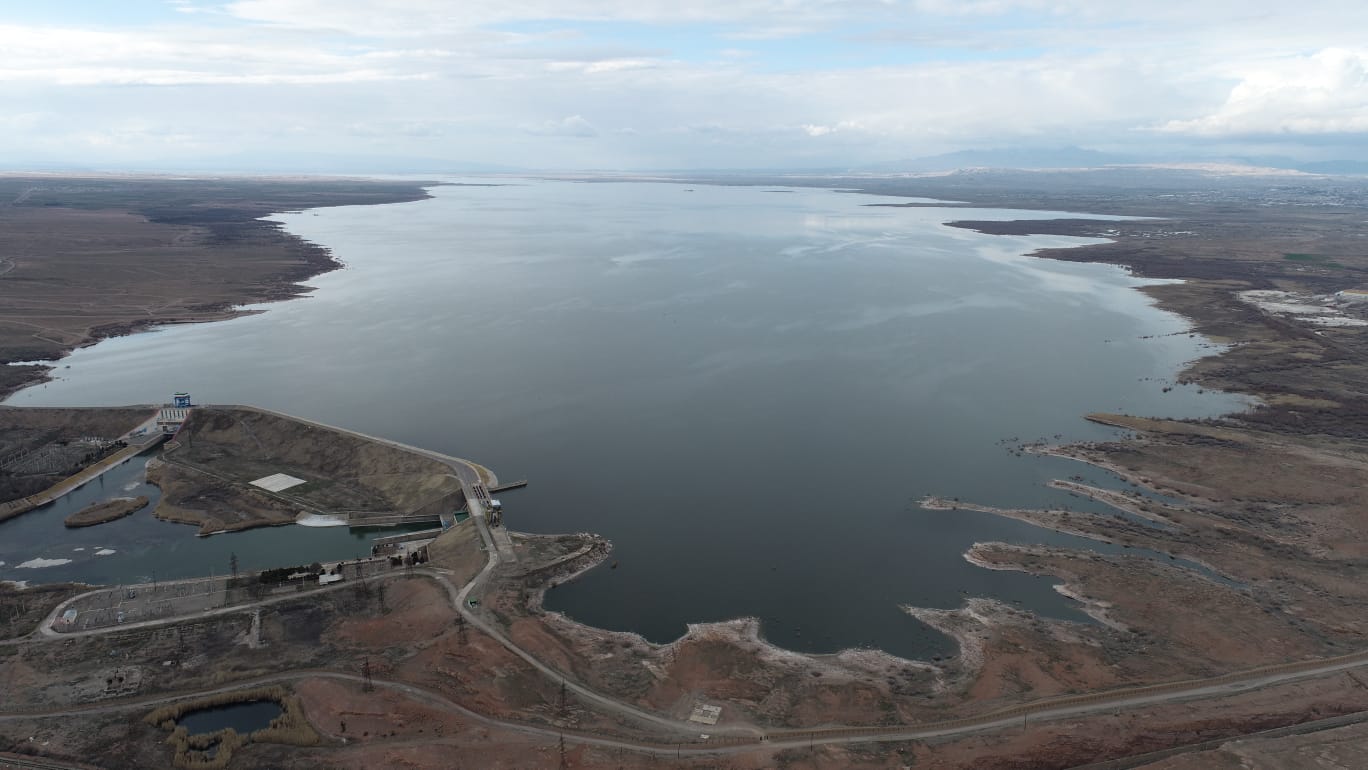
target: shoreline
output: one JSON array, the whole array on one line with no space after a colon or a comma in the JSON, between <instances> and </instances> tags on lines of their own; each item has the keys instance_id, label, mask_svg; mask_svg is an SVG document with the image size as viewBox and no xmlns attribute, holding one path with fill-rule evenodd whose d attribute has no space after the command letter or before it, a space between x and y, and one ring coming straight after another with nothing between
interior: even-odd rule
<instances>
[{"instance_id":1,"label":"shoreline","mask_svg":"<svg viewBox=\"0 0 1368 770\"><path fill-rule=\"evenodd\" d=\"M26 204L0 209L0 223L27 237L14 243L15 258L0 252L0 261L8 266L0 280L25 279L49 294L27 313L43 318L44 302L94 306L112 290L104 274L112 269L91 261L82 249L43 231L61 232L70 220L77 241L87 225L86 238L100 240L102 229L136 232L142 258L112 268L117 279L136 283L139 293L166 301L158 307L123 307L90 313L59 329L33 328L0 321L0 404L23 390L52 380L52 372L74 351L110 339L182 324L219 322L268 311L250 306L297 299L313 290L303 282L344 267L327 248L291 234L269 217L288 212L349 205L377 205L418 201L432 197L428 190L441 182L317 177L170 178L151 175L43 175L12 173L0 175L0 185L33 183L37 192ZM163 285L144 280L138 271L155 274L166 260L193 260L201 267ZM50 253L55 266L21 259L28 252ZM101 186L95 193L73 182ZM115 291L128 290L115 280Z\"/></svg>"},{"instance_id":2,"label":"shoreline","mask_svg":"<svg viewBox=\"0 0 1368 770\"><path fill-rule=\"evenodd\" d=\"M68 528L81 528L101 525L133 514L147 506L150 501L145 495L136 497L116 497L90 505L66 517L63 525Z\"/></svg>"},{"instance_id":3,"label":"shoreline","mask_svg":"<svg viewBox=\"0 0 1368 770\"><path fill-rule=\"evenodd\" d=\"M1088 251L1107 247L1114 244L1115 241L1104 244L1083 244L1065 249L1061 249L1043 250L1029 253L1029 255L1041 258L1057 258L1053 253L1048 254L1045 252L1062 251L1075 252ZM1105 542L1110 542L1096 535L1081 530L1067 529L1057 529L1057 531L1066 532L1078 536L1091 539L1103 540ZM976 508L970 504L960 503L958 507L970 508L1000 515L1003 513L997 510L989 510L982 508ZM1214 357L1220 357L1224 353L1212 353L1197 360L1204 361ZM1094 226L1103 224L1110 225L1115 223L1109 222L1095 222L1091 220L1076 220L1079 221L1085 221ZM972 223L950 222L946 226L963 226L967 227ZM1104 500L1102 501L1129 512L1134 513L1134 512L1116 505L1112 500ZM1017 223L1023 222L1038 227L1041 223L1029 220L1024 220ZM1023 518L1022 520L1027 521L1040 527L1040 522ZM1149 287L1137 287L1137 290L1144 291ZM1124 267L1119 263L1107 261L1110 264L1116 264ZM1076 260L1079 261L1103 261L1101 260ZM1089 234L1098 237L1104 237L1094 233ZM1052 222L1057 220L1044 220L1044 222ZM1097 463L1093 463L1100 467L1104 467ZM1075 221L1073 220L1058 220L1061 221ZM1142 514L1136 513L1136 515L1144 515Z\"/></svg>"},{"instance_id":4,"label":"shoreline","mask_svg":"<svg viewBox=\"0 0 1368 770\"><path fill-rule=\"evenodd\" d=\"M30 496L0 503L0 524L54 502L151 448L151 444L126 446L114 453Z\"/></svg>"}]
</instances>

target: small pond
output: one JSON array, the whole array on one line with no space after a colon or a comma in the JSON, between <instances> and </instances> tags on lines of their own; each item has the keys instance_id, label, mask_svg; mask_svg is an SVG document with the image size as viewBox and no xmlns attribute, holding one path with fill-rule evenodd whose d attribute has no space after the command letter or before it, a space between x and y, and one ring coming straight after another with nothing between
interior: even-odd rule
<instances>
[{"instance_id":1,"label":"small pond","mask_svg":"<svg viewBox=\"0 0 1368 770\"><path fill-rule=\"evenodd\" d=\"M242 736L267 727L272 721L282 713L282 707L276 701L264 700L222 706L197 710L183 715L177 722L178 726L185 726L190 735L212 733L230 727Z\"/></svg>"}]
</instances>

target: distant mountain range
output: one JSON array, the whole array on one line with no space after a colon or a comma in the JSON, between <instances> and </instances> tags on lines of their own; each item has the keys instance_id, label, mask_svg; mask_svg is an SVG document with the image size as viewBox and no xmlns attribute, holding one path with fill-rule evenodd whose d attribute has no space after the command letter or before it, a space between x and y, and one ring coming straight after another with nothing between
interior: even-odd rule
<instances>
[{"instance_id":1,"label":"distant mountain range","mask_svg":"<svg viewBox=\"0 0 1368 770\"><path fill-rule=\"evenodd\" d=\"M1007 148L959 151L938 155L868 165L850 169L854 173L873 173L880 174L945 172L969 168L1024 169L1074 169L1121 165L1198 164L1244 166L1298 171L1317 174L1368 175L1368 161L1338 160L1307 162L1279 156L1219 157L1199 157L1171 158L1160 161L1152 156L1133 155L1103 152L1076 147L1055 148Z\"/></svg>"},{"instance_id":2,"label":"distant mountain range","mask_svg":"<svg viewBox=\"0 0 1368 770\"><path fill-rule=\"evenodd\" d=\"M947 171L970 168L1034 169L1053 168L1077 168L1136 163L1137 158L1074 147L1049 149L1005 148L981 150L967 150L859 167L851 171L870 173L917 173Z\"/></svg>"},{"instance_id":3,"label":"distant mountain range","mask_svg":"<svg viewBox=\"0 0 1368 770\"><path fill-rule=\"evenodd\" d=\"M1114 166L1221 166L1277 169L1329 175L1368 175L1368 161L1350 160L1302 161L1280 156L1203 156L1169 157L1104 152L1073 146L1050 148L1027 148L1017 147L967 150L860 166L792 169L770 168L734 169L621 169L611 173L727 176L802 173L838 176L846 174L869 175L934 173L979 168L1003 170L1075 169ZM425 157L370 156L326 153L275 153L268 155L237 154L156 163L112 164L71 163L58 160L20 160L0 157L0 170L64 173L143 173L325 175L439 175L532 173L533 169L489 163ZM577 173L571 169L563 169L561 173Z\"/></svg>"}]
</instances>

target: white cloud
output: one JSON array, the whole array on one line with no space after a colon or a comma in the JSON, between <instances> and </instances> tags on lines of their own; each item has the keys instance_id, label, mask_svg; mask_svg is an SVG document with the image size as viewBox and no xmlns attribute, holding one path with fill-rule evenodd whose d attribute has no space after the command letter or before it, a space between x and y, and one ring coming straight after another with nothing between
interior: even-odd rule
<instances>
[{"instance_id":1,"label":"white cloud","mask_svg":"<svg viewBox=\"0 0 1368 770\"><path fill-rule=\"evenodd\" d=\"M822 137L841 132L863 132L867 134L876 134L881 132L872 129L857 120L845 120L833 125L805 124L801 126L803 132L809 137Z\"/></svg>"},{"instance_id":2,"label":"white cloud","mask_svg":"<svg viewBox=\"0 0 1368 770\"><path fill-rule=\"evenodd\" d=\"M196 71L137 68L82 68L62 67L37 71L0 68L0 80L17 80L32 79L70 86L111 85L141 85L164 86L187 85L316 85L403 80L417 80L432 79L430 74L397 74L374 70L347 70L313 74L301 73L222 74Z\"/></svg>"},{"instance_id":3,"label":"white cloud","mask_svg":"<svg viewBox=\"0 0 1368 770\"><path fill-rule=\"evenodd\" d=\"M762 22L766 28L774 28L773 19L784 19L786 28L872 13L884 14L901 10L899 3L876 0L702 0L514 0L454 3L447 0L238 0L225 5L227 13L242 19L296 29L327 29L367 35L408 36L450 32L501 23L548 20L594 21L599 20L643 22L652 24L682 22Z\"/></svg>"},{"instance_id":4,"label":"white cloud","mask_svg":"<svg viewBox=\"0 0 1368 770\"><path fill-rule=\"evenodd\" d=\"M553 61L546 64L547 72L577 72L587 74L593 74L617 72L630 70L651 69L659 67L660 63L655 61L638 59L607 59L595 61Z\"/></svg>"},{"instance_id":5,"label":"white cloud","mask_svg":"<svg viewBox=\"0 0 1368 770\"><path fill-rule=\"evenodd\" d=\"M759 27L723 33L720 37L730 40L757 41L777 40L798 37L809 31L805 27L793 26L763 26Z\"/></svg>"},{"instance_id":6,"label":"white cloud","mask_svg":"<svg viewBox=\"0 0 1368 770\"><path fill-rule=\"evenodd\" d=\"M1272 134L1368 133L1368 51L1331 48L1310 56L1282 60L1245 73L1223 104L1212 113L1193 119L1168 121L1159 127L1160 132L1206 136L1230 136Z\"/></svg>"},{"instance_id":7,"label":"white cloud","mask_svg":"<svg viewBox=\"0 0 1368 770\"><path fill-rule=\"evenodd\" d=\"M572 115L559 120L548 121L535 125L523 127L527 133L539 136L553 136L587 138L599 136L599 131L587 120L579 115Z\"/></svg>"},{"instance_id":8,"label":"white cloud","mask_svg":"<svg viewBox=\"0 0 1368 770\"><path fill-rule=\"evenodd\" d=\"M65 27L28 27L0 24L0 49L6 52L0 63L0 81L28 81L70 85L300 84L307 85L432 77L415 67L413 61L425 68L434 54L430 51L400 51L378 58L373 51L333 51L319 45L300 45L298 41L238 40L234 35L206 30L180 30L170 33L139 31L118 33Z\"/></svg>"},{"instance_id":9,"label":"white cloud","mask_svg":"<svg viewBox=\"0 0 1368 770\"><path fill-rule=\"evenodd\" d=\"M1132 6L1079 0L513 0L479 3L444 0L187 0L167 24L103 26L65 14L49 25L0 24L0 152L12 157L63 157L92 144L160 158L157 147L222 147L228 153L367 153L475 159L536 167L597 166L780 165L794 161L850 165L948 150L1029 142L1062 144L1190 142L1209 137L1367 133L1363 32L1368 29L1368 3L1324 0L1293 8L1267 0L1156 0Z\"/></svg>"}]
</instances>

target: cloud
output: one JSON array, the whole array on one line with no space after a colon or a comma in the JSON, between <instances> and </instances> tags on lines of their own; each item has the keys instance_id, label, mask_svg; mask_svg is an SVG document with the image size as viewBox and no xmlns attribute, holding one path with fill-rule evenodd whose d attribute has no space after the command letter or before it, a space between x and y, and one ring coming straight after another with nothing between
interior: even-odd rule
<instances>
[{"instance_id":1,"label":"cloud","mask_svg":"<svg viewBox=\"0 0 1368 770\"><path fill-rule=\"evenodd\" d=\"M226 4L223 9L236 18L283 27L315 30L326 29L357 34L399 37L439 33L507 23L539 20L637 22L651 24L713 22L723 23L754 22L773 29L773 19L784 19L788 28L873 13L883 15L903 11L901 3L876 0L692 0L686 3L675 0L511 0L453 3L448 0L238 0Z\"/></svg>"},{"instance_id":2,"label":"cloud","mask_svg":"<svg viewBox=\"0 0 1368 770\"><path fill-rule=\"evenodd\" d=\"M349 70L321 73L294 73L222 74L195 71L140 68L76 68L65 67L44 70L40 72L0 68L0 80L36 79L71 86L112 85L139 85L162 86L197 85L320 85L401 80L423 80L432 78L430 74L397 74L374 70Z\"/></svg>"},{"instance_id":3,"label":"cloud","mask_svg":"<svg viewBox=\"0 0 1368 770\"><path fill-rule=\"evenodd\" d=\"M176 35L148 31L112 32L64 27L29 27L0 24L0 50L7 52L0 62L0 81L25 81L82 86L98 85L281 84L311 85L432 78L427 67L435 52L425 50L388 52L388 56L374 56L375 51L335 51L321 45L300 45L298 41L240 40L236 35L210 30L179 31Z\"/></svg>"},{"instance_id":4,"label":"cloud","mask_svg":"<svg viewBox=\"0 0 1368 770\"><path fill-rule=\"evenodd\" d=\"M606 59L594 61L553 61L546 64L547 72L578 72L586 74L593 74L617 72L630 70L653 69L660 66L660 62L638 59Z\"/></svg>"},{"instance_id":5,"label":"cloud","mask_svg":"<svg viewBox=\"0 0 1368 770\"><path fill-rule=\"evenodd\" d=\"M1277 134L1324 134L1368 132L1368 51L1328 48L1312 56L1287 59L1247 73L1231 91L1223 104L1212 113L1193 119L1168 121L1159 126L1158 132L1220 137Z\"/></svg>"},{"instance_id":6,"label":"cloud","mask_svg":"<svg viewBox=\"0 0 1368 770\"><path fill-rule=\"evenodd\" d=\"M589 138L598 136L599 132L592 124L580 115L572 115L560 120L547 121L540 124L524 127L524 131L530 134L538 136L551 136Z\"/></svg>"},{"instance_id":7,"label":"cloud","mask_svg":"<svg viewBox=\"0 0 1368 770\"><path fill-rule=\"evenodd\" d=\"M796 26L763 26L741 30L724 32L719 36L726 40L759 41L780 40L802 36L808 32L807 28Z\"/></svg>"},{"instance_id":8,"label":"cloud","mask_svg":"<svg viewBox=\"0 0 1368 770\"><path fill-rule=\"evenodd\" d=\"M158 137L175 137L182 147L221 147L239 154L359 151L549 167L856 165L958 149L1023 144L1199 146L1266 136L1303 147L1367 135L1363 30L1368 28L1368 4L1353 0L1320 0L1296 8L1273 0L1151 0L1141 6L1077 0L535 0L478 3L426 0L184 0L155 22L112 24L34 5L49 23L0 24L0 96L11 119L0 117L0 152L12 157L66 157L68 149L102 143L157 158Z\"/></svg>"},{"instance_id":9,"label":"cloud","mask_svg":"<svg viewBox=\"0 0 1368 770\"><path fill-rule=\"evenodd\" d=\"M805 124L801 126L802 131L809 137L822 137L834 134L838 132L867 132L867 127L857 120L845 120L833 125Z\"/></svg>"}]
</instances>

